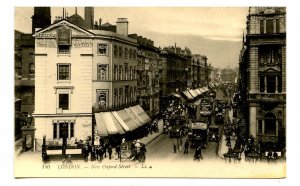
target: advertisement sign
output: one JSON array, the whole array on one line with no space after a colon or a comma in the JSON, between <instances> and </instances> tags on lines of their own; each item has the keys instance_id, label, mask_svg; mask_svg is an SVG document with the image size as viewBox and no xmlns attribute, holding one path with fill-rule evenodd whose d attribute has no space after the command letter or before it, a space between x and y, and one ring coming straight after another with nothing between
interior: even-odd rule
<instances>
[{"instance_id":1,"label":"advertisement sign","mask_svg":"<svg viewBox=\"0 0 300 186\"><path fill-rule=\"evenodd\" d=\"M71 29L68 28L64 26L65 27L62 27L58 29L57 30L57 45L71 45Z\"/></svg>"}]
</instances>

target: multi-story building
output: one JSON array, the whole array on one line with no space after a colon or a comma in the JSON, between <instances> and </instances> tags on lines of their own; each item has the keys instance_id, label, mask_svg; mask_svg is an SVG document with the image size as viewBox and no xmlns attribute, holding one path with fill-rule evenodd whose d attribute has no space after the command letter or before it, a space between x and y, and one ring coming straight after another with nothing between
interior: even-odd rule
<instances>
[{"instance_id":1,"label":"multi-story building","mask_svg":"<svg viewBox=\"0 0 300 186\"><path fill-rule=\"evenodd\" d=\"M56 22L49 26L38 31L34 34L35 38L35 49L36 71L35 108L34 112L37 142L38 148L41 144L43 136L46 135L47 139L54 140L62 138L62 131L66 132L70 143L74 142L75 138L84 140L91 137L94 129L92 116L95 112L96 127L96 133L106 136L112 134L122 134L127 131L132 131L143 124L135 125L135 122L130 125L126 125L129 120L121 120L129 115L133 116L137 112L143 112L138 106L130 110L128 107L133 106L137 100L137 40L128 37L128 22L126 18L119 18L116 27L116 33L104 30L87 30L76 25L65 19ZM135 119L143 116L138 114ZM122 113L116 113L122 109Z\"/></svg>"},{"instance_id":2,"label":"multi-story building","mask_svg":"<svg viewBox=\"0 0 300 186\"><path fill-rule=\"evenodd\" d=\"M35 97L35 61L34 52L35 44L34 39L31 33L23 33L15 30L15 101L16 105L15 110L16 110L15 117L15 132L16 138L20 137L22 125L26 124L28 118L34 109ZM34 7L34 14L32 17L32 33L34 33L35 29L46 27L48 25L50 25L51 21L50 7ZM33 125L34 120L30 119ZM26 117L27 119L21 119Z\"/></svg>"},{"instance_id":3,"label":"multi-story building","mask_svg":"<svg viewBox=\"0 0 300 186\"><path fill-rule=\"evenodd\" d=\"M159 57L160 52L158 48L154 46L154 42L151 40L143 37L136 34L132 34L128 37L131 37L137 40L138 44L137 61L138 59L137 72L137 98L141 106L146 112L149 116L153 117L159 113L159 75L158 71Z\"/></svg>"},{"instance_id":4,"label":"multi-story building","mask_svg":"<svg viewBox=\"0 0 300 186\"><path fill-rule=\"evenodd\" d=\"M194 60L198 62L197 63L199 62L199 67L197 67L197 71L198 83L199 81L198 86L207 86L208 84L209 72L207 71L209 71L207 63L207 57L204 55L198 54L194 54L192 55ZM198 70L199 68L199 72Z\"/></svg>"},{"instance_id":5,"label":"multi-story building","mask_svg":"<svg viewBox=\"0 0 300 186\"><path fill-rule=\"evenodd\" d=\"M159 79L160 85L159 84L160 90L160 105L161 111L163 111L168 103L169 100L168 97L170 95L177 92L178 93L184 91L186 91L187 87L187 78L189 75L189 70L187 67L188 63L191 59L191 55L189 50L184 50L179 47L173 46L171 47L167 47L162 50L160 54L160 56L161 60L159 65L160 81Z\"/></svg>"},{"instance_id":6,"label":"multi-story building","mask_svg":"<svg viewBox=\"0 0 300 186\"><path fill-rule=\"evenodd\" d=\"M250 119L248 121L249 127L249 134L254 137L256 142L260 142L265 149L270 148L276 148L281 149L285 147L286 110L286 9L282 7L250 7L247 19L247 29L246 40L243 48L241 52L240 67L240 81L241 95L244 96L244 101L247 105L245 116Z\"/></svg>"}]
</instances>

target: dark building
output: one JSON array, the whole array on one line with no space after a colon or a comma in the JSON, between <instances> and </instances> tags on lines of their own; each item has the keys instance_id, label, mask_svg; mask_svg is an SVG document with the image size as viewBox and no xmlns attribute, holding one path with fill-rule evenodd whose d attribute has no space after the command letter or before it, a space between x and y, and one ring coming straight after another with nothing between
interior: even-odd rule
<instances>
[{"instance_id":1,"label":"dark building","mask_svg":"<svg viewBox=\"0 0 300 186\"><path fill-rule=\"evenodd\" d=\"M239 80L240 92L242 99L241 104L244 104L243 111L249 127L249 135L253 136L256 142L260 142L263 150L273 149L282 150L285 146L286 111L286 9L281 7L250 7L247 19L247 30L246 37L243 48L240 55L240 67Z\"/></svg>"},{"instance_id":2,"label":"dark building","mask_svg":"<svg viewBox=\"0 0 300 186\"><path fill-rule=\"evenodd\" d=\"M50 7L34 7L34 15L32 17L32 33L34 33L36 28L43 28L51 24L51 12Z\"/></svg>"},{"instance_id":3,"label":"dark building","mask_svg":"<svg viewBox=\"0 0 300 186\"><path fill-rule=\"evenodd\" d=\"M181 49L180 47L172 46L170 47L166 47L161 51L160 56L161 59L159 67L160 78L159 83L160 81L160 108L162 112L165 108L169 101L168 96L174 93L179 93L187 90L187 80L190 75L189 69L188 68L188 64L191 60L191 55L190 51Z\"/></svg>"},{"instance_id":4,"label":"dark building","mask_svg":"<svg viewBox=\"0 0 300 186\"><path fill-rule=\"evenodd\" d=\"M85 21L85 25L88 27L85 29L93 29L94 23L94 7L85 7L85 19L84 17Z\"/></svg>"}]
</instances>

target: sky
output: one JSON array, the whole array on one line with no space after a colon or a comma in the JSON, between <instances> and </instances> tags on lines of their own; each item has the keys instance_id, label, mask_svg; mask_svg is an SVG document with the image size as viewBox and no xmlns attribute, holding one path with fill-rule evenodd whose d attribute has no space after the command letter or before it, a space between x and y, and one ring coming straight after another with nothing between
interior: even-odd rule
<instances>
[{"instance_id":1,"label":"sky","mask_svg":"<svg viewBox=\"0 0 300 186\"><path fill-rule=\"evenodd\" d=\"M191 48L192 53L199 53L207 56L209 63L218 68L233 67L238 67L238 58L241 47L242 35L246 25L246 18L248 11L248 7L95 7L95 11L94 20L98 22L101 17L103 24L107 22L114 24L118 18L123 17L128 18L129 24L129 33L136 33L153 40L156 46L164 47L176 44L182 48L187 47ZM31 17L33 14L33 7L15 7L15 30L27 33L31 33ZM54 20L56 16L62 16L63 7L51 7L51 19ZM231 48L234 50L225 53L220 56L218 51L221 45L226 45L222 48ZM69 17L75 13L75 7L65 7ZM77 7L77 13L84 18L84 7Z\"/></svg>"}]
</instances>

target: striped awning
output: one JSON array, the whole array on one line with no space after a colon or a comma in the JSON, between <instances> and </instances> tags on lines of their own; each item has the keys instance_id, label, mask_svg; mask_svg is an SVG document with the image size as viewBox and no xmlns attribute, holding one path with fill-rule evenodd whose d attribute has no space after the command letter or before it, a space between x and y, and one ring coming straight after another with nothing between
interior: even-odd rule
<instances>
[{"instance_id":1,"label":"striped awning","mask_svg":"<svg viewBox=\"0 0 300 186\"><path fill-rule=\"evenodd\" d=\"M143 124L145 124L151 121L150 117L147 114L142 108L140 105L136 105L132 107L129 107L137 117Z\"/></svg>"},{"instance_id":2,"label":"striped awning","mask_svg":"<svg viewBox=\"0 0 300 186\"><path fill-rule=\"evenodd\" d=\"M116 119L121 125L126 132L128 131L132 131L137 128L139 127L139 126L134 119L132 119L130 115L123 109L118 111L113 111L111 112Z\"/></svg>"},{"instance_id":3,"label":"striped awning","mask_svg":"<svg viewBox=\"0 0 300 186\"><path fill-rule=\"evenodd\" d=\"M101 115L100 113L95 113L96 126L98 131L98 134L101 136L108 136L108 132L106 128L106 126L104 120Z\"/></svg>"},{"instance_id":4,"label":"striped awning","mask_svg":"<svg viewBox=\"0 0 300 186\"><path fill-rule=\"evenodd\" d=\"M133 109L127 108L124 109L127 113L135 122L138 126L143 126L144 125L138 117L132 110Z\"/></svg>"},{"instance_id":5,"label":"striped awning","mask_svg":"<svg viewBox=\"0 0 300 186\"><path fill-rule=\"evenodd\" d=\"M189 99L193 99L193 96L188 92L190 91L184 91L183 94Z\"/></svg>"},{"instance_id":6,"label":"striped awning","mask_svg":"<svg viewBox=\"0 0 300 186\"><path fill-rule=\"evenodd\" d=\"M109 135L116 134L124 134L125 132L124 130L116 119L112 114L111 112L101 112L99 113L95 113L97 128L99 128L98 131L99 134L101 134L101 130L100 132L99 130L106 128L107 132ZM97 115L100 114L102 119L102 122L100 121L97 122L97 118L96 115ZM99 116L98 119L100 119ZM100 126L103 125L105 126Z\"/></svg>"},{"instance_id":7,"label":"striped awning","mask_svg":"<svg viewBox=\"0 0 300 186\"><path fill-rule=\"evenodd\" d=\"M192 89L190 89L189 92L194 98L198 96L197 92Z\"/></svg>"}]
</instances>

